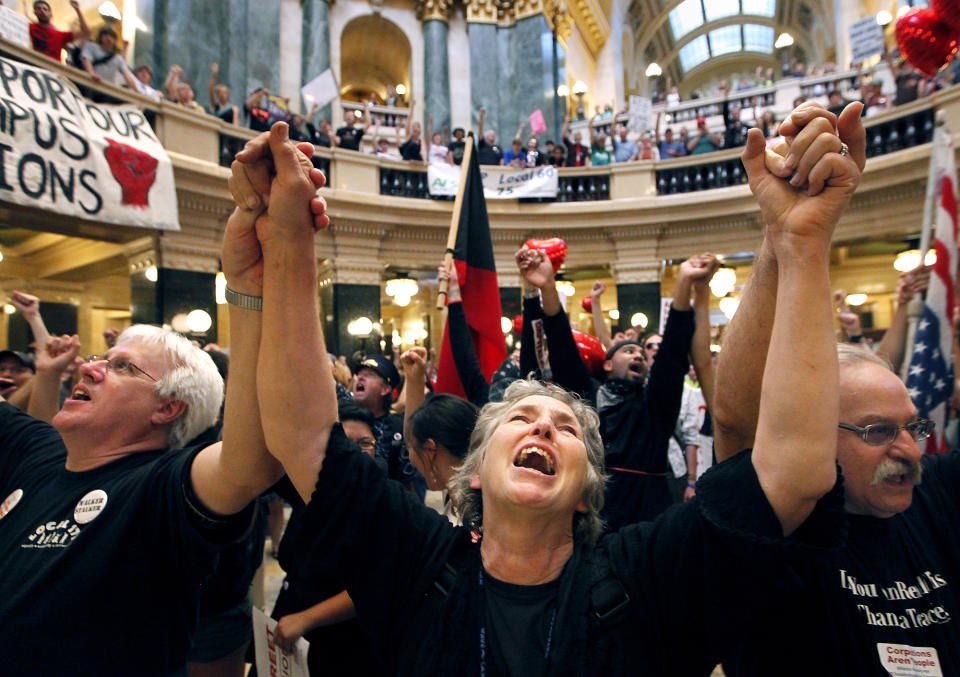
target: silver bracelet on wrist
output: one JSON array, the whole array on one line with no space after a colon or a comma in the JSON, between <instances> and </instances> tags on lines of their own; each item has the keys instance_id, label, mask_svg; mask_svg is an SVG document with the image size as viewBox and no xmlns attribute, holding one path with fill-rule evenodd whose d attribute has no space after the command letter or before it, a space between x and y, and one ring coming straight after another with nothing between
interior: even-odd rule
<instances>
[{"instance_id":1,"label":"silver bracelet on wrist","mask_svg":"<svg viewBox=\"0 0 960 677\"><path fill-rule=\"evenodd\" d=\"M257 311L262 311L262 297L243 294L226 287L225 290L225 297L227 302L242 308Z\"/></svg>"}]
</instances>

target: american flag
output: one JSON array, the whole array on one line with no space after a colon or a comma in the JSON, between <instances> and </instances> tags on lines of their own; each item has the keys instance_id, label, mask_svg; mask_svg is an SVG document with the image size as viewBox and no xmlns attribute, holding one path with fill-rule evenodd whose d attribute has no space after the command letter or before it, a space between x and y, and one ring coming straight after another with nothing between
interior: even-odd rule
<instances>
[{"instance_id":1,"label":"american flag","mask_svg":"<svg viewBox=\"0 0 960 677\"><path fill-rule=\"evenodd\" d=\"M957 271L957 229L956 172L952 142L946 130L941 127L935 131L930 181L935 181L936 224L934 242L937 260L933 267L922 315L918 324L907 373L906 386L920 416L929 418L936 423L936 432L927 440L926 453L946 453L947 447L944 435L949 413L949 402L954 386L952 347L952 328L957 297L954 284Z\"/></svg>"}]
</instances>

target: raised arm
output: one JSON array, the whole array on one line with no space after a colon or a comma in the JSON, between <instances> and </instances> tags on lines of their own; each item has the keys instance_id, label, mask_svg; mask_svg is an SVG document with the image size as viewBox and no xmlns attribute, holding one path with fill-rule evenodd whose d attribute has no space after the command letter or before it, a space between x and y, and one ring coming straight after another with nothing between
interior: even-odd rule
<instances>
[{"instance_id":1,"label":"raised arm","mask_svg":"<svg viewBox=\"0 0 960 677\"><path fill-rule=\"evenodd\" d=\"M404 352L400 357L400 362L403 368L404 377L404 389L406 393L404 424L404 433L407 443L407 447L411 448L412 428L410 422L413 414L421 405L425 398L427 350L423 347L415 346Z\"/></svg>"},{"instance_id":2,"label":"raised arm","mask_svg":"<svg viewBox=\"0 0 960 677\"><path fill-rule=\"evenodd\" d=\"M76 13L78 21L79 30L74 32L74 39L82 38L84 40L90 40L92 33L82 13L78 0L71 0L70 5Z\"/></svg>"},{"instance_id":3,"label":"raised arm","mask_svg":"<svg viewBox=\"0 0 960 677\"><path fill-rule=\"evenodd\" d=\"M35 344L39 349L46 345L49 334L41 315L39 298L33 295L18 291L14 291L11 297L11 303L23 316L31 330Z\"/></svg>"},{"instance_id":4,"label":"raised arm","mask_svg":"<svg viewBox=\"0 0 960 677\"><path fill-rule=\"evenodd\" d=\"M695 328L690 348L690 357L700 383L702 392L708 408L712 410L714 401L716 378L714 365L711 352L710 294L709 283L714 274L719 267L719 261L716 256L708 253L698 257L707 270L705 275L695 280L693 284L694 296Z\"/></svg>"},{"instance_id":5,"label":"raised arm","mask_svg":"<svg viewBox=\"0 0 960 677\"><path fill-rule=\"evenodd\" d=\"M414 119L415 103L416 103L415 99L412 95L411 98L406 121L405 130L405 139L409 139L411 135Z\"/></svg>"},{"instance_id":6,"label":"raised arm","mask_svg":"<svg viewBox=\"0 0 960 677\"><path fill-rule=\"evenodd\" d=\"M64 335L60 337L50 337L42 344L38 344L36 360L36 374L32 380L33 387L27 412L30 416L50 423L60 407L59 397L62 374L78 355L80 347L78 335L69 336Z\"/></svg>"},{"instance_id":7,"label":"raised arm","mask_svg":"<svg viewBox=\"0 0 960 677\"><path fill-rule=\"evenodd\" d=\"M606 285L599 280L594 282L591 291L591 312L596 335L605 349L609 350L613 343L609 330L604 319L600 300L602 295L606 289Z\"/></svg>"},{"instance_id":8,"label":"raised arm","mask_svg":"<svg viewBox=\"0 0 960 677\"><path fill-rule=\"evenodd\" d=\"M270 176L268 209L256 219L255 233L263 254L263 303L261 343L257 362L256 391L260 405L260 417L267 449L281 462L304 501L309 502L324 455L330 431L337 420L337 400L332 371L319 321L316 291L316 254L314 244L315 229L329 224L322 199L316 196L316 189L324 184L322 172L313 168L306 154L313 147L305 143L298 148L289 141L287 124L277 122L270 132L251 142L236 160L245 166L243 176L249 178L251 170L258 181L266 171ZM263 198L249 196L245 187L244 194L236 197L238 204L255 204ZM272 159L273 175L261 161L268 155Z\"/></svg>"},{"instance_id":9,"label":"raised arm","mask_svg":"<svg viewBox=\"0 0 960 677\"><path fill-rule=\"evenodd\" d=\"M775 155L771 160L783 160L784 173L794 174L798 189L769 169L763 133L751 128L742 157L751 188L760 205L766 225L766 238L778 266L776 305L761 385L756 435L752 459L761 486L780 521L784 534L791 534L808 516L817 502L836 482L836 442L839 400L838 372L830 291L829 268L831 235L859 182L861 168L851 158L840 154L843 146L829 121L819 116L801 129L792 142L787 159ZM866 137L857 118L857 136ZM756 359L756 355L736 355L740 359Z\"/></svg>"},{"instance_id":10,"label":"raised arm","mask_svg":"<svg viewBox=\"0 0 960 677\"><path fill-rule=\"evenodd\" d=\"M364 104L364 121L363 132L366 133L369 129L372 123L372 115L370 109L370 103L369 101Z\"/></svg>"},{"instance_id":11,"label":"raised arm","mask_svg":"<svg viewBox=\"0 0 960 677\"><path fill-rule=\"evenodd\" d=\"M905 348L909 316L909 303L916 294L924 292L929 284L930 267L922 266L901 275L897 287L897 306L889 327L877 346L877 354L889 361L895 373L899 373L903 360Z\"/></svg>"},{"instance_id":12,"label":"raised arm","mask_svg":"<svg viewBox=\"0 0 960 677\"><path fill-rule=\"evenodd\" d=\"M441 265L438 269L438 280L448 280L447 311L450 351L467 399L478 407L485 405L489 400L490 385L484 375L471 338L466 316L463 307L456 267L452 261L445 266Z\"/></svg>"},{"instance_id":13,"label":"raised arm","mask_svg":"<svg viewBox=\"0 0 960 677\"><path fill-rule=\"evenodd\" d=\"M270 133L262 134L247 145L246 159L261 155L259 162L233 162L230 185L237 207L228 221L224 235L222 262L229 289L247 297L262 297L262 312L230 303L231 368L228 380L222 442L204 449L194 461L191 477L197 497L212 511L224 514L234 513L275 482L283 472L280 465L267 450L267 437L261 419L276 414L277 406L297 410L309 409L309 405L299 408L283 397L290 391L273 385L280 377L273 379L267 396L260 386L257 370L269 345L294 361L302 354L292 345L277 338L277 315L283 312L276 297L276 278L284 275L277 254L286 242L273 226L270 214L263 212L264 195L275 196L270 203L281 218L287 218L282 207L294 204L298 195L308 192L297 181L298 175L290 170L290 162L296 162L298 150L287 140L286 124L278 123ZM322 172L297 167L295 171L313 186L323 186ZM274 178L271 184L268 164L263 158L268 138L280 179ZM302 365L289 373L302 373L313 365ZM312 152L312 144L299 144L304 153ZM294 322L287 330L287 334L297 335ZM286 362L281 365L271 364L271 368L291 368ZM313 257L312 228L309 254ZM297 383L298 379L287 378L286 383ZM337 410L333 394L333 412Z\"/></svg>"},{"instance_id":14,"label":"raised arm","mask_svg":"<svg viewBox=\"0 0 960 677\"><path fill-rule=\"evenodd\" d=\"M486 110L484 106L479 109L478 124L478 131L477 136L478 140L483 139L484 131L484 123Z\"/></svg>"},{"instance_id":15,"label":"raised arm","mask_svg":"<svg viewBox=\"0 0 960 677\"><path fill-rule=\"evenodd\" d=\"M567 139L569 134L569 127L571 122L571 118L569 115L565 117L564 122L562 126L561 133L561 139Z\"/></svg>"},{"instance_id":16,"label":"raised arm","mask_svg":"<svg viewBox=\"0 0 960 677\"><path fill-rule=\"evenodd\" d=\"M164 82L164 90L169 100L176 101L178 97L177 94L177 88L179 84L182 73L182 68L178 65L174 64L170 68ZM86 66L86 59L85 61L85 68Z\"/></svg>"},{"instance_id":17,"label":"raised arm","mask_svg":"<svg viewBox=\"0 0 960 677\"><path fill-rule=\"evenodd\" d=\"M218 71L218 62L212 62L210 70L210 76L208 86L208 94L212 110L217 111L218 105L215 95L215 91Z\"/></svg>"}]
</instances>

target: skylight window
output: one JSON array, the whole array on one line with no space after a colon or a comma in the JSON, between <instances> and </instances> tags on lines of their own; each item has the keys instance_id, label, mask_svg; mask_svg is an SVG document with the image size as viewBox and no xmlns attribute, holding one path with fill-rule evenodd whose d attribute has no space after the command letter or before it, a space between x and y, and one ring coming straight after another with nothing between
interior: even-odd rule
<instances>
[{"instance_id":1,"label":"skylight window","mask_svg":"<svg viewBox=\"0 0 960 677\"><path fill-rule=\"evenodd\" d=\"M717 56L734 52L741 51L743 46L741 38L740 25L732 25L716 29L709 33L710 50L713 56Z\"/></svg>"},{"instance_id":2,"label":"skylight window","mask_svg":"<svg viewBox=\"0 0 960 677\"><path fill-rule=\"evenodd\" d=\"M714 21L726 17L736 15L740 13L740 4L739 0L709 0L703 3L704 12L706 21Z\"/></svg>"},{"instance_id":3,"label":"skylight window","mask_svg":"<svg viewBox=\"0 0 960 677\"><path fill-rule=\"evenodd\" d=\"M679 39L683 36L702 25L703 21L703 13L701 4L701 0L685 0L669 13L669 19L670 25L675 39Z\"/></svg>"},{"instance_id":4,"label":"skylight window","mask_svg":"<svg viewBox=\"0 0 960 677\"><path fill-rule=\"evenodd\" d=\"M743 24L744 49L748 51L768 53L772 53L774 44L774 30L772 27L753 24Z\"/></svg>"},{"instance_id":5,"label":"skylight window","mask_svg":"<svg viewBox=\"0 0 960 677\"><path fill-rule=\"evenodd\" d=\"M679 50L678 55L682 69L687 72L709 58L710 54L709 46L705 34L695 38Z\"/></svg>"},{"instance_id":6,"label":"skylight window","mask_svg":"<svg viewBox=\"0 0 960 677\"><path fill-rule=\"evenodd\" d=\"M742 14L770 17L774 17L776 6L776 0L742 0Z\"/></svg>"}]
</instances>

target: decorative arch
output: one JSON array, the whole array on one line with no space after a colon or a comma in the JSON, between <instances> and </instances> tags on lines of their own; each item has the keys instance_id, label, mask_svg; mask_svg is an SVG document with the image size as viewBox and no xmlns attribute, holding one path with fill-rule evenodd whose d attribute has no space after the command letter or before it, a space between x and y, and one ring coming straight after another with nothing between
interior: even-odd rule
<instances>
[{"instance_id":1,"label":"decorative arch","mask_svg":"<svg viewBox=\"0 0 960 677\"><path fill-rule=\"evenodd\" d=\"M410 74L412 51L409 39L397 25L379 14L372 14L354 18L345 25L341 35L340 55L341 71L340 91L342 100L369 100L371 93L382 103L386 98L388 85L404 84L408 92L412 91Z\"/></svg>"}]
</instances>

